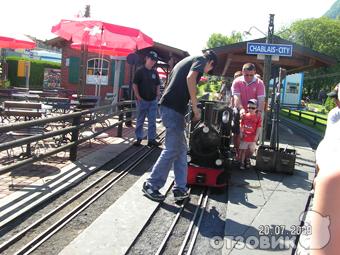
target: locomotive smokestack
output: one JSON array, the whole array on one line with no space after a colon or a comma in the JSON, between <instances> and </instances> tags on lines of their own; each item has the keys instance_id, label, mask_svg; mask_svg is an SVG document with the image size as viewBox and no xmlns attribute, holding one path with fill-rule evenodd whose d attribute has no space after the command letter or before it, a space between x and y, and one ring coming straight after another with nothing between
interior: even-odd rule
<instances>
[{"instance_id":1,"label":"locomotive smokestack","mask_svg":"<svg viewBox=\"0 0 340 255\"><path fill-rule=\"evenodd\" d=\"M206 102L205 104L204 117L204 121L205 125L210 126L211 126L212 122L213 113L214 103L210 102Z\"/></svg>"}]
</instances>

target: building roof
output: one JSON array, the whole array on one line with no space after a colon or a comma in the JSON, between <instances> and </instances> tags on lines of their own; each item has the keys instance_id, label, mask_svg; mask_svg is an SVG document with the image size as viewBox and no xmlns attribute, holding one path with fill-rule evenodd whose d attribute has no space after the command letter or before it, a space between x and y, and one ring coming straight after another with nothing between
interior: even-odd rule
<instances>
[{"instance_id":1,"label":"building roof","mask_svg":"<svg viewBox=\"0 0 340 255\"><path fill-rule=\"evenodd\" d=\"M250 62L255 64L257 68L257 73L263 75L263 70L264 60L258 59L256 55L250 55L246 54L247 46L247 42L262 43L266 43L266 37L254 40L246 41L210 49L215 51L218 57L218 64L214 71L214 75L218 75L232 77L235 72L241 70L244 63ZM293 45L293 53L291 57L284 57L280 56L279 61L272 61L272 66L282 67L286 69L288 74L299 72L321 67L328 67L337 63L336 59L303 46L299 45L287 40L281 38L277 36L273 36L273 44L284 44Z\"/></svg>"},{"instance_id":2,"label":"building roof","mask_svg":"<svg viewBox=\"0 0 340 255\"><path fill-rule=\"evenodd\" d=\"M186 57L189 56L189 53L180 49L175 48L158 42L154 42L154 46L137 51L142 54L146 53L148 51L152 50L156 51L159 55L160 60L165 63L168 63L171 57L175 58L175 62L177 62ZM68 41L60 37L57 37L45 42L49 45L54 46L58 48L62 48L68 45L69 43Z\"/></svg>"}]
</instances>

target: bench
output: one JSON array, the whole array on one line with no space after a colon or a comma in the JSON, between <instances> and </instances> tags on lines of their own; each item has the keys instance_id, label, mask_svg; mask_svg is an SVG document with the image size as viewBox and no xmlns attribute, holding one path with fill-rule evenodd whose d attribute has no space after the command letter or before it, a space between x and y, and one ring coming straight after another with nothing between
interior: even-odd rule
<instances>
[{"instance_id":1,"label":"bench","mask_svg":"<svg viewBox=\"0 0 340 255\"><path fill-rule=\"evenodd\" d=\"M9 123L13 122L13 117L15 122L23 120L25 121L38 118L41 118L43 113L42 108L42 103L36 103L13 101L5 101L1 112L2 122L6 121ZM31 136L39 134L43 134L45 130L43 126L30 126L32 127L22 128L23 129L7 132L6 134L9 138L14 139ZM21 155L27 156L31 156L31 146L29 142L26 147L26 152Z\"/></svg>"},{"instance_id":2,"label":"bench","mask_svg":"<svg viewBox=\"0 0 340 255\"><path fill-rule=\"evenodd\" d=\"M69 98L51 97L46 97L45 96L44 101L47 105L49 105L53 106L53 110L54 112L61 111L64 113L68 112L70 109L70 100Z\"/></svg>"},{"instance_id":3,"label":"bench","mask_svg":"<svg viewBox=\"0 0 340 255\"><path fill-rule=\"evenodd\" d=\"M42 112L43 114L41 103L22 102L16 101L5 101L3 104L3 110L1 114L4 119L6 119L10 120L11 116L15 118L15 120L19 120L24 117L24 120L30 120L28 119L38 118L42 117Z\"/></svg>"}]
</instances>

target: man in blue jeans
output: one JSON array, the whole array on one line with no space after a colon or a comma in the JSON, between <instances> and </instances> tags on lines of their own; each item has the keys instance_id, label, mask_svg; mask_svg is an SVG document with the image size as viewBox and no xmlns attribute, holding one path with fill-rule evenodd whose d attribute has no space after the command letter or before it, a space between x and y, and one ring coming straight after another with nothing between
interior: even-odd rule
<instances>
[{"instance_id":1,"label":"man in blue jeans","mask_svg":"<svg viewBox=\"0 0 340 255\"><path fill-rule=\"evenodd\" d=\"M148 119L148 146L158 146L161 144L155 140L156 136L156 120L158 103L157 103L160 93L160 81L159 76L157 72L154 68L154 65L157 63L158 57L157 53L154 51L149 51L146 57L145 63L142 67L138 68L134 76L133 84L133 88L136 99L137 113L137 120L135 132L136 138L137 139L134 143L135 146L139 146L144 137L143 127L146 116Z\"/></svg>"},{"instance_id":2,"label":"man in blue jeans","mask_svg":"<svg viewBox=\"0 0 340 255\"><path fill-rule=\"evenodd\" d=\"M163 201L166 197L158 191L164 186L170 170L173 164L175 177L175 182L173 190L175 201L180 201L188 197L187 188L187 145L185 135L185 114L187 111L189 99L191 100L192 108L194 115L193 120L199 120L201 117L201 113L197 106L198 101L196 95L196 86L204 72L208 73L213 70L217 63L217 55L212 51L206 51L203 56L195 57L189 56L178 63L173 69L170 75L169 83L160 101L160 111L163 123L166 129L165 142L165 146L153 168L150 176L143 185L143 191L146 196L152 200L157 201Z\"/></svg>"}]
</instances>

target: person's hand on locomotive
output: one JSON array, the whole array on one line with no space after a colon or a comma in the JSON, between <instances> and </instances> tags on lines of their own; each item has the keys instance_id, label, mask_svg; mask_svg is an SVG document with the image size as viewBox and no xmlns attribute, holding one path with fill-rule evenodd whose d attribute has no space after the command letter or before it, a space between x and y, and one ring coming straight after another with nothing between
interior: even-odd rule
<instances>
[{"instance_id":1,"label":"person's hand on locomotive","mask_svg":"<svg viewBox=\"0 0 340 255\"><path fill-rule=\"evenodd\" d=\"M193 114L192 120L195 121L199 121L201 118L201 111L197 106L192 108Z\"/></svg>"}]
</instances>

